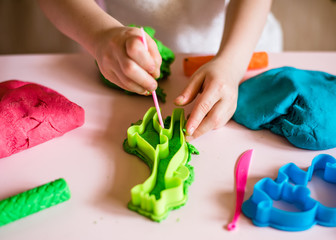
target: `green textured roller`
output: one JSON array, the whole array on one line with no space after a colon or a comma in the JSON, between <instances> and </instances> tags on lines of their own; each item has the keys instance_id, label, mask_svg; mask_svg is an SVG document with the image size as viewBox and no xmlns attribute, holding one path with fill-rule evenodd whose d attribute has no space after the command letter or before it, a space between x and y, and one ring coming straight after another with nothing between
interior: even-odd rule
<instances>
[{"instance_id":1,"label":"green textured roller","mask_svg":"<svg viewBox=\"0 0 336 240\"><path fill-rule=\"evenodd\" d=\"M63 202L69 200L71 196L71 194L67 184L65 180L61 178L43 185L24 192L0 201L0 226L4 225L19 219L40 211Z\"/></svg>"}]
</instances>

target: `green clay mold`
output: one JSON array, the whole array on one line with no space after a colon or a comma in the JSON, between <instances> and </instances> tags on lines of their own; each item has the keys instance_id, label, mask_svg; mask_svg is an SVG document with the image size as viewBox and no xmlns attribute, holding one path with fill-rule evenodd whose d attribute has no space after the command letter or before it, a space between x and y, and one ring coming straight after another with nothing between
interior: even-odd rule
<instances>
[{"instance_id":1,"label":"green clay mold","mask_svg":"<svg viewBox=\"0 0 336 240\"><path fill-rule=\"evenodd\" d=\"M59 179L54 181L24 192L6 199L0 201L0 226L4 225L22 218L45 209L63 202L69 200L71 196L70 191L66 182L64 179Z\"/></svg>"},{"instance_id":2,"label":"green clay mold","mask_svg":"<svg viewBox=\"0 0 336 240\"><path fill-rule=\"evenodd\" d=\"M184 109L175 109L171 117L167 117L165 121L165 129L160 126L155 108L151 107L147 112L141 121L128 128L127 133L127 138L124 142L124 148L126 152L133 154L139 157L149 166L151 173L149 177L144 183L137 185L131 189L131 200L128 205L129 209L137 212L155 221L159 222L167 217L170 211L178 208L182 206L186 203L187 199L188 188L194 180L194 173L193 169L188 163L191 157L191 153L195 154L199 154L195 147L186 142L183 130L185 122Z\"/></svg>"}]
</instances>

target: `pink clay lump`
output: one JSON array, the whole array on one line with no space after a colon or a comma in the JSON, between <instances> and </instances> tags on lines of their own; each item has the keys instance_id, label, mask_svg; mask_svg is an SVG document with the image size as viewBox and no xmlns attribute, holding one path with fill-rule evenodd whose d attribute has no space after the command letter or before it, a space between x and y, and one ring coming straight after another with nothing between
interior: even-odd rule
<instances>
[{"instance_id":1,"label":"pink clay lump","mask_svg":"<svg viewBox=\"0 0 336 240\"><path fill-rule=\"evenodd\" d=\"M11 80L4 82L0 82L0 158L6 157L44 142L56 137L61 136L65 133L84 124L84 111L81 107L65 98L65 97L55 91L43 86L34 83L24 82L17 80Z\"/></svg>"}]
</instances>

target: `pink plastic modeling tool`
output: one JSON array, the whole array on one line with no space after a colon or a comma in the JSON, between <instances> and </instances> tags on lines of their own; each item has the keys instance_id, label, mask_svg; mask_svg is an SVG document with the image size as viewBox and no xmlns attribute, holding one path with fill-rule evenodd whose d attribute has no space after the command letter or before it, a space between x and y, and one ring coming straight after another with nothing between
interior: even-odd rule
<instances>
[{"instance_id":1,"label":"pink plastic modeling tool","mask_svg":"<svg viewBox=\"0 0 336 240\"><path fill-rule=\"evenodd\" d=\"M154 104L158 115L159 121L160 124L163 129L164 127L164 126L161 113L157 97L155 90L151 92L151 93L153 97ZM143 28L144 27L141 27L142 39L142 41L144 45L146 50L148 51L148 46L146 41L145 32Z\"/></svg>"},{"instance_id":2,"label":"pink plastic modeling tool","mask_svg":"<svg viewBox=\"0 0 336 240\"><path fill-rule=\"evenodd\" d=\"M244 199L245 190L250 162L253 150L253 149L247 150L249 151L244 152L238 161L235 173L236 185L236 207L233 219L227 226L227 229L230 231L235 229L237 224L237 222L241 212L241 209Z\"/></svg>"}]
</instances>

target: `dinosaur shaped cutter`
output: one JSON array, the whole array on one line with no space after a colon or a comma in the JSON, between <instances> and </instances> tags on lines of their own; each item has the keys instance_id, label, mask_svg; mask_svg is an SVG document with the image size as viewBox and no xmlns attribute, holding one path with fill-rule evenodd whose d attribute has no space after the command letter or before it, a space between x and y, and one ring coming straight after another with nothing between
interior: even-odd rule
<instances>
[{"instance_id":1,"label":"dinosaur shaped cutter","mask_svg":"<svg viewBox=\"0 0 336 240\"><path fill-rule=\"evenodd\" d=\"M316 224L328 227L336 227L336 208L328 207L323 205L318 201L314 199L310 196L310 190L306 187L312 177L314 172L319 170L322 171L323 180L330 183L336 184L336 159L330 155L324 154L320 154L315 157L307 171L304 171L292 163L287 164L280 168L278 173L278 177L274 180L267 178L262 179L255 184L253 194L242 206L243 213L248 217L252 219L253 223L258 226L268 226L282 230L289 231L300 231L308 229ZM283 200L296 206L301 211L297 212L290 212L273 207L273 200Z\"/></svg>"},{"instance_id":2,"label":"dinosaur shaped cutter","mask_svg":"<svg viewBox=\"0 0 336 240\"><path fill-rule=\"evenodd\" d=\"M188 163L192 152L198 154L198 151L190 144L185 141L183 130L185 122L184 113L183 109L174 109L171 118L169 116L165 121L165 129L160 126L155 108L153 107L148 110L140 124L133 125L127 129L127 138L124 142L124 148L126 152L136 155L144 161L149 166L151 173L149 177L144 183L137 185L131 189L131 200L128 205L129 209L133 210L158 222L167 217L170 210L178 208L185 204L187 200L187 192L189 186L193 180L193 168Z\"/></svg>"}]
</instances>

